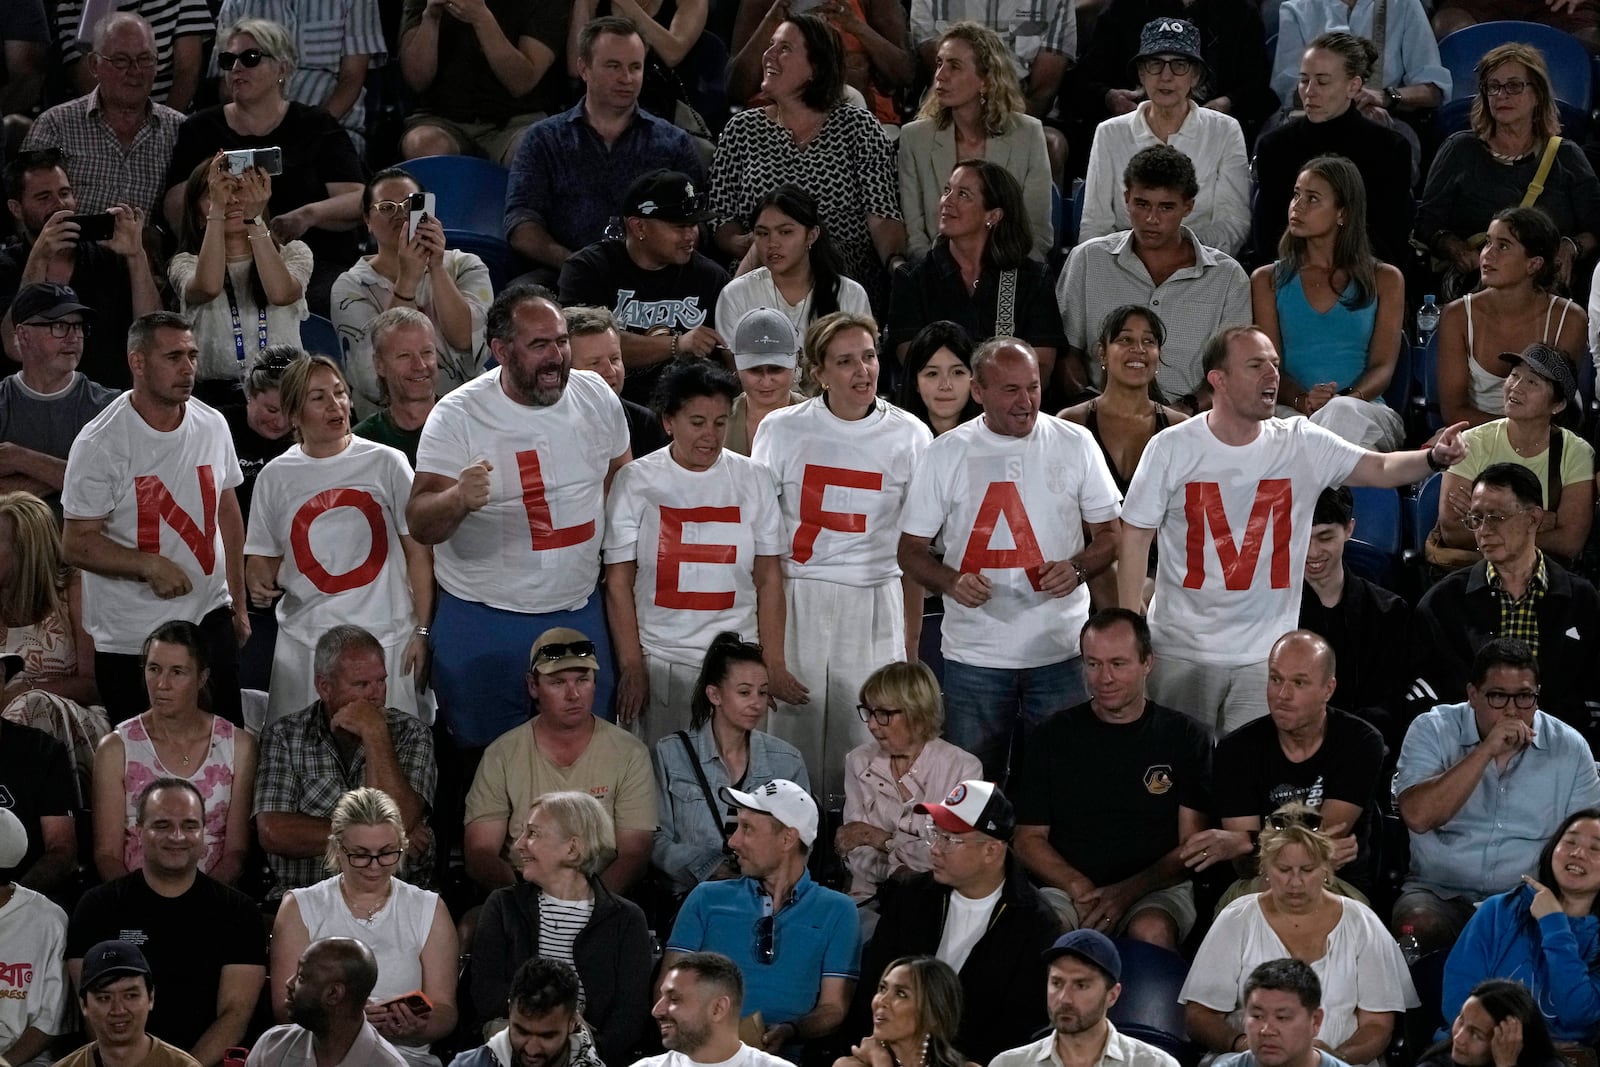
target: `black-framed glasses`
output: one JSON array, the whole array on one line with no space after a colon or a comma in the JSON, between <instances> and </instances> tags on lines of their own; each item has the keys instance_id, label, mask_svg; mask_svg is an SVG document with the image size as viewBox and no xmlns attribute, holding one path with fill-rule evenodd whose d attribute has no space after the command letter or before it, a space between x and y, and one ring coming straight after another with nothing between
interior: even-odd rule
<instances>
[{"instance_id":1,"label":"black-framed glasses","mask_svg":"<svg viewBox=\"0 0 1600 1067\"><path fill-rule=\"evenodd\" d=\"M1314 831L1320 829L1322 822L1322 814L1312 811L1308 812L1291 812L1285 813L1275 812L1267 816L1267 824L1274 830L1282 831L1296 825Z\"/></svg>"},{"instance_id":2,"label":"black-framed glasses","mask_svg":"<svg viewBox=\"0 0 1600 1067\"><path fill-rule=\"evenodd\" d=\"M1530 509L1520 508L1515 511L1507 513L1468 511L1461 519L1463 526L1470 531L1476 531L1485 527L1497 527L1514 517L1525 513Z\"/></svg>"},{"instance_id":3,"label":"black-framed glasses","mask_svg":"<svg viewBox=\"0 0 1600 1067\"><path fill-rule=\"evenodd\" d=\"M1519 96L1526 90L1528 83L1521 79L1512 79L1504 81L1489 81L1484 84L1484 94L1489 97L1504 95L1511 97Z\"/></svg>"},{"instance_id":4,"label":"black-framed glasses","mask_svg":"<svg viewBox=\"0 0 1600 1067\"><path fill-rule=\"evenodd\" d=\"M860 718L864 723L873 722L883 726L889 725L895 717L904 714L904 710L899 708L885 707L876 707L865 704L857 704L856 708Z\"/></svg>"},{"instance_id":5,"label":"black-framed glasses","mask_svg":"<svg viewBox=\"0 0 1600 1067\"><path fill-rule=\"evenodd\" d=\"M46 330L53 339L64 339L75 332L86 338L90 332L90 324L80 321L53 321L51 322L33 322L21 324L34 328Z\"/></svg>"},{"instance_id":6,"label":"black-framed glasses","mask_svg":"<svg viewBox=\"0 0 1600 1067\"><path fill-rule=\"evenodd\" d=\"M537 661L554 662L571 657L584 658L596 658L596 645L589 640L562 643L548 643L540 646L535 650L533 658Z\"/></svg>"},{"instance_id":7,"label":"black-framed glasses","mask_svg":"<svg viewBox=\"0 0 1600 1067\"><path fill-rule=\"evenodd\" d=\"M772 964L775 957L775 915L764 915L755 922L753 930L755 941L755 955L762 964Z\"/></svg>"},{"instance_id":8,"label":"black-framed glasses","mask_svg":"<svg viewBox=\"0 0 1600 1067\"><path fill-rule=\"evenodd\" d=\"M1180 77L1188 75L1194 67L1194 61L1187 58L1175 58L1150 57L1138 61L1139 70L1144 74L1150 76L1159 76L1164 69L1170 70L1173 75Z\"/></svg>"},{"instance_id":9,"label":"black-framed glasses","mask_svg":"<svg viewBox=\"0 0 1600 1067\"><path fill-rule=\"evenodd\" d=\"M154 70L158 63L158 57L152 53L141 53L137 55L94 53L98 58L108 63L118 71L122 73L126 73L135 68L142 71Z\"/></svg>"},{"instance_id":10,"label":"black-framed glasses","mask_svg":"<svg viewBox=\"0 0 1600 1067\"><path fill-rule=\"evenodd\" d=\"M380 867L386 868L394 866L404 854L403 850L390 850L377 853L351 852L341 841L339 848L352 866L358 868L368 868L376 861Z\"/></svg>"},{"instance_id":11,"label":"black-framed glasses","mask_svg":"<svg viewBox=\"0 0 1600 1067\"><path fill-rule=\"evenodd\" d=\"M1510 704L1514 704L1516 708L1523 710L1536 708L1540 690L1536 687L1534 689L1518 691L1513 693L1494 689L1489 690L1484 693L1484 698L1490 707L1498 710L1506 708Z\"/></svg>"},{"instance_id":12,"label":"black-framed glasses","mask_svg":"<svg viewBox=\"0 0 1600 1067\"><path fill-rule=\"evenodd\" d=\"M236 64L241 64L248 69L257 67L263 59L275 58L269 53L265 52L258 48L254 48L238 53L223 51L216 54L218 68L223 71L231 71Z\"/></svg>"}]
</instances>

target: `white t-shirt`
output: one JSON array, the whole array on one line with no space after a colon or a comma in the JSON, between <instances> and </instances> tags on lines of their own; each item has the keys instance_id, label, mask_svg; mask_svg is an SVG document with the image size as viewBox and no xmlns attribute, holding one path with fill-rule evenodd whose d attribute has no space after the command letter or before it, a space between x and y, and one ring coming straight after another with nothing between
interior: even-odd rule
<instances>
[{"instance_id":1,"label":"white t-shirt","mask_svg":"<svg viewBox=\"0 0 1600 1067\"><path fill-rule=\"evenodd\" d=\"M649 654L676 663L699 666L717 632L734 631L751 640L756 637L755 557L781 555L784 545L776 488L770 471L755 460L724 450L708 471L696 472L683 468L665 447L623 467L615 478L607 509L605 562L636 562L634 592L641 646Z\"/></svg>"},{"instance_id":2,"label":"white t-shirt","mask_svg":"<svg viewBox=\"0 0 1600 1067\"><path fill-rule=\"evenodd\" d=\"M631 1067L795 1067L788 1061L742 1043L739 1050L733 1057L722 1061L698 1061L680 1052L670 1051L659 1055L643 1058L635 1062Z\"/></svg>"},{"instance_id":3,"label":"white t-shirt","mask_svg":"<svg viewBox=\"0 0 1600 1067\"><path fill-rule=\"evenodd\" d=\"M969 898L957 891L950 892L943 930L935 955L959 973L974 946L988 928L990 918L1004 887L1003 883L983 898Z\"/></svg>"},{"instance_id":4,"label":"white t-shirt","mask_svg":"<svg viewBox=\"0 0 1600 1067\"><path fill-rule=\"evenodd\" d=\"M18 885L11 900L0 911L0 1049L9 1048L30 1025L48 1036L64 1031L64 1013L68 1000L65 961L67 917L61 908L37 892Z\"/></svg>"},{"instance_id":5,"label":"white t-shirt","mask_svg":"<svg viewBox=\"0 0 1600 1067\"><path fill-rule=\"evenodd\" d=\"M282 558L278 581L285 594L278 602L277 615L284 632L312 645L328 628L341 623L357 624L385 643L412 627L412 606L405 558L399 535L408 533L405 512L413 476L404 454L391 447L354 437L342 453L328 458L312 458L297 444L264 466L255 483L245 554Z\"/></svg>"},{"instance_id":6,"label":"white t-shirt","mask_svg":"<svg viewBox=\"0 0 1600 1067\"><path fill-rule=\"evenodd\" d=\"M796 304L790 305L779 292L768 267L760 266L730 281L719 294L715 314L716 327L726 337L731 337L741 318L756 307L769 307L783 312L794 327L798 338L803 339L813 317L814 289L810 291ZM838 310L871 316L870 302L863 287L851 278L840 276L837 295Z\"/></svg>"},{"instance_id":7,"label":"white t-shirt","mask_svg":"<svg viewBox=\"0 0 1600 1067\"><path fill-rule=\"evenodd\" d=\"M85 626L100 653L138 654L147 635L163 623L180 619L197 622L215 608L231 605L218 512L220 494L242 483L242 475L228 426L220 414L200 401L188 400L180 426L169 432L155 431L131 405L132 391L123 393L82 430L70 449L62 497L63 512L68 519L105 520L103 533L116 544L165 557L189 575L190 593L162 601L141 581L83 572L83 609Z\"/></svg>"},{"instance_id":8,"label":"white t-shirt","mask_svg":"<svg viewBox=\"0 0 1600 1067\"><path fill-rule=\"evenodd\" d=\"M1367 452L1305 419L1267 419L1253 443L1229 447L1212 435L1206 415L1176 425L1150 439L1132 479L1123 512L1124 523L1158 531L1159 564L1149 623L1157 649L1224 667L1265 661L1276 639L1298 625L1302 579L1316 501L1322 489L1343 483Z\"/></svg>"},{"instance_id":9,"label":"white t-shirt","mask_svg":"<svg viewBox=\"0 0 1600 1067\"><path fill-rule=\"evenodd\" d=\"M1085 428L1042 413L1027 438L994 434L980 417L939 436L928 448L912 482L900 523L902 533L930 538L943 532L944 562L962 573L983 573L992 583L991 598L979 608L967 608L946 597L942 647L945 657L967 665L1026 670L1078 656L1078 634L1089 613L1089 592L1081 586L1062 598L1052 598L1034 586L1041 563L1069 559L1084 548L1083 524L1108 522L1118 517L1120 497L1098 446Z\"/></svg>"},{"instance_id":10,"label":"white t-shirt","mask_svg":"<svg viewBox=\"0 0 1600 1067\"><path fill-rule=\"evenodd\" d=\"M589 371L573 371L558 403L547 407L524 406L513 401L502 391L498 366L441 399L429 414L418 447L416 471L457 479L464 468L485 458L492 464L489 504L466 516L453 536L435 547L435 576L442 587L459 598L514 612L542 613L577 609L593 594L598 580L604 506L604 481L611 462L629 448L629 435L620 401L600 377Z\"/></svg>"},{"instance_id":11,"label":"white t-shirt","mask_svg":"<svg viewBox=\"0 0 1600 1067\"><path fill-rule=\"evenodd\" d=\"M767 465L778 479L785 538L783 566L786 577L815 579L862 587L874 587L900 577L897 556L900 514L916 467L933 438L930 429L900 408L881 402L863 419L848 422L831 414L822 396L773 412L760 422L751 457Z\"/></svg>"}]
</instances>

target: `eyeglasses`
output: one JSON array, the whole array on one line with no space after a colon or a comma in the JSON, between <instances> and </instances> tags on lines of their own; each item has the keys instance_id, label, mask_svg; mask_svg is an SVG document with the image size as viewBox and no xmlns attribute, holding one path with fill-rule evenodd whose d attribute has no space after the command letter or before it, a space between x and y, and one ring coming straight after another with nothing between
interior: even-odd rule
<instances>
[{"instance_id":1,"label":"eyeglasses","mask_svg":"<svg viewBox=\"0 0 1600 1067\"><path fill-rule=\"evenodd\" d=\"M972 838L965 837L950 833L940 828L930 825L922 833L922 838L930 847L953 848L972 842Z\"/></svg>"},{"instance_id":2,"label":"eyeglasses","mask_svg":"<svg viewBox=\"0 0 1600 1067\"><path fill-rule=\"evenodd\" d=\"M59 339L64 339L74 332L86 337L91 330L87 323L79 321L55 321L53 322L33 322L21 324L34 328L47 330L52 338Z\"/></svg>"},{"instance_id":3,"label":"eyeglasses","mask_svg":"<svg viewBox=\"0 0 1600 1067\"><path fill-rule=\"evenodd\" d=\"M274 58L271 54L258 49L247 49L240 53L233 53L225 51L216 54L218 68L223 71L231 71L236 64L241 64L248 69L252 69L258 66L262 60Z\"/></svg>"},{"instance_id":4,"label":"eyeglasses","mask_svg":"<svg viewBox=\"0 0 1600 1067\"><path fill-rule=\"evenodd\" d=\"M1274 830L1282 831L1294 826L1299 826L1309 830L1318 830L1322 823L1322 816L1316 812L1290 813L1275 813L1267 815L1267 823Z\"/></svg>"},{"instance_id":5,"label":"eyeglasses","mask_svg":"<svg viewBox=\"0 0 1600 1067\"><path fill-rule=\"evenodd\" d=\"M1487 97L1494 97L1503 94L1507 96L1519 96L1526 90L1528 83L1521 79L1513 79L1504 82L1496 81L1489 81L1484 84L1484 92Z\"/></svg>"},{"instance_id":6,"label":"eyeglasses","mask_svg":"<svg viewBox=\"0 0 1600 1067\"><path fill-rule=\"evenodd\" d=\"M887 707L875 707L865 704L857 704L856 708L859 716L864 723L873 722L883 726L889 725L895 717L905 714L903 709Z\"/></svg>"},{"instance_id":7,"label":"eyeglasses","mask_svg":"<svg viewBox=\"0 0 1600 1067\"><path fill-rule=\"evenodd\" d=\"M1462 524L1470 531L1476 531L1485 527L1497 527L1518 515L1525 514L1529 509L1524 508L1508 513L1502 513L1469 511L1462 518Z\"/></svg>"},{"instance_id":8,"label":"eyeglasses","mask_svg":"<svg viewBox=\"0 0 1600 1067\"><path fill-rule=\"evenodd\" d=\"M382 851L378 853L352 852L341 842L339 848L348 860L352 867L365 869L371 866L376 861L380 867L388 868L395 865L404 854L403 850Z\"/></svg>"},{"instance_id":9,"label":"eyeglasses","mask_svg":"<svg viewBox=\"0 0 1600 1067\"><path fill-rule=\"evenodd\" d=\"M1138 61L1139 70L1144 74L1150 76L1157 76L1161 74L1164 68L1168 70L1174 75L1180 77L1188 75L1194 67L1194 61L1186 58L1170 58L1152 57Z\"/></svg>"},{"instance_id":10,"label":"eyeglasses","mask_svg":"<svg viewBox=\"0 0 1600 1067\"><path fill-rule=\"evenodd\" d=\"M151 53L144 53L134 56L123 54L110 55L99 53L94 53L98 58L108 63L118 71L124 73L136 68L142 71L154 70L159 62L157 56Z\"/></svg>"},{"instance_id":11,"label":"eyeglasses","mask_svg":"<svg viewBox=\"0 0 1600 1067\"><path fill-rule=\"evenodd\" d=\"M764 915L754 923L755 955L762 964L772 964L775 958L775 915Z\"/></svg>"},{"instance_id":12,"label":"eyeglasses","mask_svg":"<svg viewBox=\"0 0 1600 1067\"><path fill-rule=\"evenodd\" d=\"M1526 690L1511 693L1500 690L1488 690L1483 694L1490 707L1498 710L1506 708L1510 704L1514 704L1516 708L1523 710L1536 708L1540 690L1536 688L1530 691Z\"/></svg>"},{"instance_id":13,"label":"eyeglasses","mask_svg":"<svg viewBox=\"0 0 1600 1067\"><path fill-rule=\"evenodd\" d=\"M584 640L564 643L551 643L539 646L532 657L536 660L554 662L571 657L584 658L594 658L596 654L596 647L593 641Z\"/></svg>"}]
</instances>

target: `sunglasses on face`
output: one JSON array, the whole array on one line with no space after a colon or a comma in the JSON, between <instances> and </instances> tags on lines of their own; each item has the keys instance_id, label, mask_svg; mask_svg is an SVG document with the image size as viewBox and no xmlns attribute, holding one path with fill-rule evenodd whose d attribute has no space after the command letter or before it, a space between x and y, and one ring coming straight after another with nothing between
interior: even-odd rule
<instances>
[{"instance_id":1,"label":"sunglasses on face","mask_svg":"<svg viewBox=\"0 0 1600 1067\"><path fill-rule=\"evenodd\" d=\"M591 658L596 656L595 642L584 640L565 643L551 643L540 646L534 653L535 660L553 662L570 657Z\"/></svg>"},{"instance_id":2,"label":"sunglasses on face","mask_svg":"<svg viewBox=\"0 0 1600 1067\"><path fill-rule=\"evenodd\" d=\"M248 69L257 67L263 59L269 59L273 57L259 49L251 49L238 53L233 53L225 51L217 53L217 61L219 69L223 71L231 71L236 64L241 64Z\"/></svg>"}]
</instances>

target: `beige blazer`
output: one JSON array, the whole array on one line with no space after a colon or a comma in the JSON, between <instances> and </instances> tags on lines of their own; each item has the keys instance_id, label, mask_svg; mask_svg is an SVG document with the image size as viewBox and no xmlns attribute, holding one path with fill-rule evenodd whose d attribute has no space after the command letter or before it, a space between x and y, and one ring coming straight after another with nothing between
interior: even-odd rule
<instances>
[{"instance_id":1,"label":"beige blazer","mask_svg":"<svg viewBox=\"0 0 1600 1067\"><path fill-rule=\"evenodd\" d=\"M954 125L940 131L932 120L918 119L903 126L898 143L900 200L907 231L907 256L914 260L926 254L937 234L940 193L957 161ZM1042 125L1032 116L1018 115L1010 132L988 139L985 157L1009 170L1022 186L1037 257L1045 260L1054 240L1050 189L1052 181Z\"/></svg>"}]
</instances>

